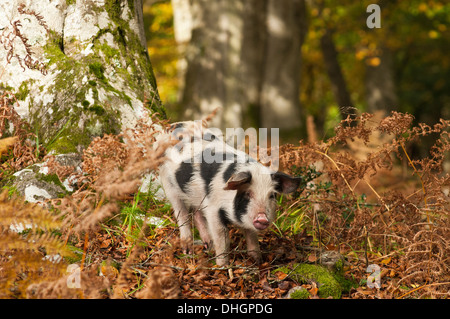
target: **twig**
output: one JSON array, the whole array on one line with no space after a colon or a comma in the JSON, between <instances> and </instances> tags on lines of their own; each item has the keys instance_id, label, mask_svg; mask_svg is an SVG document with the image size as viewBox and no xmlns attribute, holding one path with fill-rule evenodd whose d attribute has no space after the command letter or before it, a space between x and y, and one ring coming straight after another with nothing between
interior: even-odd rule
<instances>
[{"instance_id":1,"label":"twig","mask_svg":"<svg viewBox=\"0 0 450 319\"><path fill-rule=\"evenodd\" d=\"M84 243L83 252L81 263L80 270L82 270L84 269L86 254L87 254L87 250L89 241L89 235L87 231L85 234L85 239Z\"/></svg>"},{"instance_id":2,"label":"twig","mask_svg":"<svg viewBox=\"0 0 450 319\"><path fill-rule=\"evenodd\" d=\"M336 168L339 172L340 175L343 179L345 183L355 199L356 199L356 203L358 210L359 211L360 211L360 207L356 196L354 192L354 189L352 188L343 174L340 169L336 162L327 154L317 150L313 150L317 153L324 156L331 161L331 162Z\"/></svg>"},{"instance_id":3,"label":"twig","mask_svg":"<svg viewBox=\"0 0 450 319\"><path fill-rule=\"evenodd\" d=\"M404 294L399 297L395 298L397 299L401 299L408 295L421 289L433 286L446 285L450 285L450 282L445 282L441 283L435 283L423 285L412 290L411 290Z\"/></svg>"},{"instance_id":4,"label":"twig","mask_svg":"<svg viewBox=\"0 0 450 319\"><path fill-rule=\"evenodd\" d=\"M366 226L364 226L364 240L365 238L364 243L364 252L366 267L367 268L369 264L367 249L368 239L368 232L366 228Z\"/></svg>"},{"instance_id":5,"label":"twig","mask_svg":"<svg viewBox=\"0 0 450 319\"><path fill-rule=\"evenodd\" d=\"M365 178L363 180L369 187L382 203L384 205L388 212L390 212L388 205L386 205L381 197L376 191ZM383 223L386 227L388 227L382 216L381 212L380 214L380 218Z\"/></svg>"}]
</instances>

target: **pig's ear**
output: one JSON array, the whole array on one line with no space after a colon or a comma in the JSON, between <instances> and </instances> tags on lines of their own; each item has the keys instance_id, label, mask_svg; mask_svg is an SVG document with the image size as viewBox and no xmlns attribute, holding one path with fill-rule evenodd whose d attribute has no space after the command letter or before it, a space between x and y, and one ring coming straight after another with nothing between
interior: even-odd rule
<instances>
[{"instance_id":1,"label":"pig's ear","mask_svg":"<svg viewBox=\"0 0 450 319\"><path fill-rule=\"evenodd\" d=\"M224 186L224 190L236 190L243 186L243 185L247 184L251 182L252 176L250 172L238 172L240 173L233 174L228 180L225 187Z\"/></svg>"},{"instance_id":2,"label":"pig's ear","mask_svg":"<svg viewBox=\"0 0 450 319\"><path fill-rule=\"evenodd\" d=\"M276 185L276 191L287 194L290 193L294 192L298 187L299 186L301 181L301 177L293 177L284 173L281 172L271 173L272 180L275 181Z\"/></svg>"}]
</instances>

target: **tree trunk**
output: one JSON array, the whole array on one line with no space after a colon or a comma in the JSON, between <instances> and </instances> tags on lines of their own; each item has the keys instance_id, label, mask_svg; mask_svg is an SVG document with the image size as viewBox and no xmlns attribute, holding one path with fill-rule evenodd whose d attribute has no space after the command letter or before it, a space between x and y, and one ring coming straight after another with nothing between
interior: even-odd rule
<instances>
[{"instance_id":1,"label":"tree trunk","mask_svg":"<svg viewBox=\"0 0 450 319\"><path fill-rule=\"evenodd\" d=\"M267 28L268 32L266 46L266 54L264 68L264 75L261 93L261 123L263 127L276 127L287 130L295 130L299 128L301 124L301 114L299 98L300 82L301 52L301 46L305 37L306 29L306 15L305 2L301 0L269 0L267 14Z\"/></svg>"},{"instance_id":2,"label":"tree trunk","mask_svg":"<svg viewBox=\"0 0 450 319\"><path fill-rule=\"evenodd\" d=\"M224 122L219 121L218 117L214 118L212 125L222 127L235 123L240 124L241 118L241 110L239 106L240 95L239 90L238 74L240 66L240 56L242 41L242 13L243 6L241 0L231 1L220 0L216 1L195 0L191 2L192 26L191 40L186 51L187 66L184 91L182 104L185 109L185 118L190 119L198 119L218 107L222 107Z\"/></svg>"},{"instance_id":3,"label":"tree trunk","mask_svg":"<svg viewBox=\"0 0 450 319\"><path fill-rule=\"evenodd\" d=\"M128 127L133 127L139 119L149 120L149 114L155 111L163 112L147 50L142 17L142 0L55 0L51 1L31 0L3 0L0 4L0 43L0 61L6 69L0 69L0 86L14 92L19 100L16 110L23 119L30 123L32 128L46 148L56 154L78 152L89 144L92 138L107 133L118 133Z\"/></svg>"},{"instance_id":4,"label":"tree trunk","mask_svg":"<svg viewBox=\"0 0 450 319\"><path fill-rule=\"evenodd\" d=\"M187 68L182 103L186 119L197 119L209 113L218 106L223 110L221 117L216 117L213 125L221 127L259 126L298 129L301 122L299 99L301 47L305 32L305 4L303 0L258 0L214 1L192 0L190 8L192 19L191 39L186 51ZM182 10L182 0L172 0L174 11ZM175 13L175 25L179 15Z\"/></svg>"},{"instance_id":5,"label":"tree trunk","mask_svg":"<svg viewBox=\"0 0 450 319\"><path fill-rule=\"evenodd\" d=\"M173 11L174 31L174 35L177 45L179 56L177 63L178 91L178 100L179 102L182 98L185 86L185 79L187 67L186 50L191 40L192 34L192 18L191 9L190 5L189 0L171 0Z\"/></svg>"},{"instance_id":6,"label":"tree trunk","mask_svg":"<svg viewBox=\"0 0 450 319\"><path fill-rule=\"evenodd\" d=\"M332 36L332 30L326 29L320 41L324 62L325 68L331 83L331 87L340 111L341 118L345 119L349 116L354 117L356 113L351 100L347 87L338 59L338 55Z\"/></svg>"},{"instance_id":7,"label":"tree trunk","mask_svg":"<svg viewBox=\"0 0 450 319\"><path fill-rule=\"evenodd\" d=\"M267 34L266 27L267 5L268 0L248 0L244 2L244 16L241 58L240 78L243 96L241 103L243 117L242 122L242 127L261 127L261 119L260 115L261 107L261 93L263 82L266 53L266 48Z\"/></svg>"},{"instance_id":8,"label":"tree trunk","mask_svg":"<svg viewBox=\"0 0 450 319\"><path fill-rule=\"evenodd\" d=\"M393 70L393 57L392 53L388 48L384 47L380 56L380 63L376 66L368 65L366 69L366 78L365 82L367 102L367 110L370 112L380 111L381 110L388 114L393 110L396 110L398 100L397 98Z\"/></svg>"}]
</instances>

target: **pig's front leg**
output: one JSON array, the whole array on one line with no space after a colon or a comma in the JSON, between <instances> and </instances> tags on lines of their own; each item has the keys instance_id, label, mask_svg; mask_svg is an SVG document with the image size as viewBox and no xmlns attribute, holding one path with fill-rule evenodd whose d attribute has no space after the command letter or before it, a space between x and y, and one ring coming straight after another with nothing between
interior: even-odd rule
<instances>
[{"instance_id":1,"label":"pig's front leg","mask_svg":"<svg viewBox=\"0 0 450 319\"><path fill-rule=\"evenodd\" d=\"M247 244L247 249L248 253L250 256L255 262L258 265L262 263L262 256L259 245L258 237L257 233L251 230L246 229L245 231L245 235Z\"/></svg>"},{"instance_id":2,"label":"pig's front leg","mask_svg":"<svg viewBox=\"0 0 450 319\"><path fill-rule=\"evenodd\" d=\"M216 264L220 266L227 266L229 262L229 249L230 245L229 230L227 226L223 224L219 220L215 218L211 218L211 215L207 217L208 226L210 235L211 235L214 246L216 257Z\"/></svg>"}]
</instances>

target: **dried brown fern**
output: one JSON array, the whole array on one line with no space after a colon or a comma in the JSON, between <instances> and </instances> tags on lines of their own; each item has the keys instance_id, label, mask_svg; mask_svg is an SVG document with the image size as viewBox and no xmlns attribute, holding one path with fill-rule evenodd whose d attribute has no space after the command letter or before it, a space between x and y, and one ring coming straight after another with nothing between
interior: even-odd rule
<instances>
[{"instance_id":1,"label":"dried brown fern","mask_svg":"<svg viewBox=\"0 0 450 319\"><path fill-rule=\"evenodd\" d=\"M66 247L59 237L51 231L60 228L62 224L60 220L48 211L35 204L25 203L22 198L16 197L9 198L7 191L3 191L0 196L0 297L4 298L15 297L25 297L26 288L31 283L36 283L57 278L61 275L65 268L65 264L62 260L62 256L71 256L71 252Z\"/></svg>"},{"instance_id":2,"label":"dried brown fern","mask_svg":"<svg viewBox=\"0 0 450 319\"><path fill-rule=\"evenodd\" d=\"M34 53L33 52L27 38L21 30L22 27L21 20L25 14L27 19L33 18L37 20L38 24L48 33L49 31L48 27L42 16L37 13L33 10L26 9L24 4L20 4L17 9L19 15L17 19L13 21L10 21L10 25L4 28L0 34L0 45L7 51L6 60L7 64L11 63L12 59L16 59L16 60L25 72L25 68L40 71L43 75L47 75L47 65L37 59L33 58Z\"/></svg>"},{"instance_id":3,"label":"dried brown fern","mask_svg":"<svg viewBox=\"0 0 450 319\"><path fill-rule=\"evenodd\" d=\"M3 163L1 163L0 178L4 175L6 170L17 171L34 163L38 160L37 154L43 155L45 153L43 148L35 143L35 134L32 133L28 124L20 118L13 106L18 104L16 97L11 92L3 92L0 96L0 137L11 135L18 140L13 145L11 153ZM12 128L11 133L8 131Z\"/></svg>"},{"instance_id":4,"label":"dried brown fern","mask_svg":"<svg viewBox=\"0 0 450 319\"><path fill-rule=\"evenodd\" d=\"M315 182L316 186L325 181L332 183L326 189L315 187L303 193L306 197L300 200L311 208L311 214L317 214L317 209L324 216L323 225L314 231L321 232L317 237L324 241L324 245L331 243L338 247L342 244L366 251L367 262L367 250L376 247L388 255L400 247L406 253L400 257L405 267L401 283L420 284L424 287L421 292L429 296L439 296L448 295L449 268L450 242L449 222L450 218L449 200L444 191L450 184L450 174L443 171L444 162L448 159L450 147L450 120L442 120L438 123L432 126L421 123L412 128L413 116L392 111L390 116L375 120L371 114L363 114L355 119L355 124L342 123L335 130L336 135L324 142L295 145L284 145L280 147L280 166L289 169L295 167L308 167L313 163L321 163L323 175ZM429 156L421 159L411 159L407 151L407 146L429 136L437 136L435 144L431 146ZM397 168L402 161L412 169L412 176L406 176ZM371 135L376 135L379 141L379 145L371 145ZM389 184L391 180L403 180L403 183ZM370 202L364 201L363 193L369 196ZM364 154L360 156L358 151L364 148Z\"/></svg>"}]
</instances>

